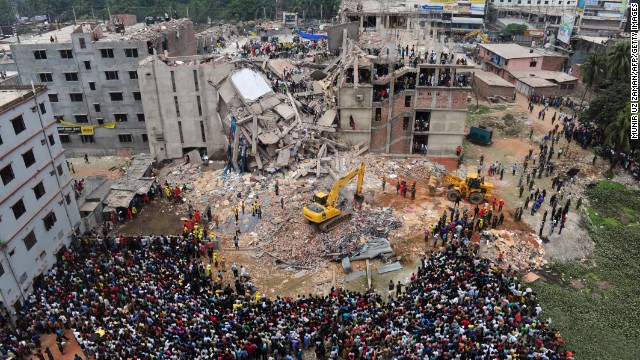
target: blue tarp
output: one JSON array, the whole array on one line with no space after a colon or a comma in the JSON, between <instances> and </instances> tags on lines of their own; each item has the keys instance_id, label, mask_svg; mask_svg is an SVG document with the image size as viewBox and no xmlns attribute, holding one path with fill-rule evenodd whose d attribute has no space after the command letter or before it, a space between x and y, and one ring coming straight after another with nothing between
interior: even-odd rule
<instances>
[{"instance_id":1,"label":"blue tarp","mask_svg":"<svg viewBox=\"0 0 640 360\"><path fill-rule=\"evenodd\" d=\"M299 34L302 38L315 41L323 39L328 39L328 36L326 35L319 35L306 33L302 31L300 31Z\"/></svg>"}]
</instances>

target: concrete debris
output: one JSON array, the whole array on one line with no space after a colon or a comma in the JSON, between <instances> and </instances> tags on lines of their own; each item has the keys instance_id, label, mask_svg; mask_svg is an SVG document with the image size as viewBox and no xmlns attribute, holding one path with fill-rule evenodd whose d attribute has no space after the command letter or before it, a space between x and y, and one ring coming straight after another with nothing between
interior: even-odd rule
<instances>
[{"instance_id":1,"label":"concrete debris","mask_svg":"<svg viewBox=\"0 0 640 360\"><path fill-rule=\"evenodd\" d=\"M348 274L352 272L351 262L350 261L349 257L346 257L342 259L342 266L345 271L346 274Z\"/></svg>"},{"instance_id":2,"label":"concrete debris","mask_svg":"<svg viewBox=\"0 0 640 360\"><path fill-rule=\"evenodd\" d=\"M402 266L399 261L394 263L377 267L377 270L378 274L382 274L390 272L395 271L402 269Z\"/></svg>"},{"instance_id":3,"label":"concrete debris","mask_svg":"<svg viewBox=\"0 0 640 360\"><path fill-rule=\"evenodd\" d=\"M366 242L365 245L360 248L353 253L351 257L352 260L358 260L371 259L375 258L379 256L391 256L395 255L395 254L388 239L380 238L373 238Z\"/></svg>"},{"instance_id":4,"label":"concrete debris","mask_svg":"<svg viewBox=\"0 0 640 360\"><path fill-rule=\"evenodd\" d=\"M517 272L526 272L540 269L547 262L543 258L544 254L544 250L542 246L542 241L534 234L527 233L520 231L494 230L489 230L481 233L480 239L481 255L486 258L494 261L499 268L506 269L511 265L511 269Z\"/></svg>"}]
</instances>

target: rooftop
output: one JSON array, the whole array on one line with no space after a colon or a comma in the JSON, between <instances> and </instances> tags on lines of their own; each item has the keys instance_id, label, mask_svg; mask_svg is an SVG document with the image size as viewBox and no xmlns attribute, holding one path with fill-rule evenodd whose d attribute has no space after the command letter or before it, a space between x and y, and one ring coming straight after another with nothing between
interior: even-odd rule
<instances>
[{"instance_id":1,"label":"rooftop","mask_svg":"<svg viewBox=\"0 0 640 360\"><path fill-rule=\"evenodd\" d=\"M232 75L231 80L239 93L247 100L254 101L267 94L272 91L271 86L266 81L262 75L248 68L244 68Z\"/></svg>"},{"instance_id":2,"label":"rooftop","mask_svg":"<svg viewBox=\"0 0 640 360\"><path fill-rule=\"evenodd\" d=\"M0 86L0 115L5 112L11 109L21 102L32 97L33 95L32 87L29 85L8 85L4 86ZM35 87L37 93L41 93L46 91L46 86L39 85Z\"/></svg>"},{"instance_id":3,"label":"rooftop","mask_svg":"<svg viewBox=\"0 0 640 360\"><path fill-rule=\"evenodd\" d=\"M528 29L530 27L527 21L521 19L515 18L498 18L497 21L498 22L504 25L505 27L511 24L526 25Z\"/></svg>"},{"instance_id":4,"label":"rooftop","mask_svg":"<svg viewBox=\"0 0 640 360\"><path fill-rule=\"evenodd\" d=\"M480 70L474 70L474 76L490 86L496 86L509 87L513 88L515 87L512 83L491 72Z\"/></svg>"},{"instance_id":5,"label":"rooftop","mask_svg":"<svg viewBox=\"0 0 640 360\"><path fill-rule=\"evenodd\" d=\"M105 23L83 23L79 25L72 25L38 35L26 35L20 37L20 44L44 44L51 43L51 38L58 43L71 43L71 33L83 33L88 34L93 33L98 37L98 41L120 41L143 40L153 40L159 36L168 29L171 30L182 27L191 22L187 19L176 19L171 21L154 24L148 26L143 23L138 23L130 26L126 26L123 33L118 33L112 30L113 25Z\"/></svg>"},{"instance_id":6,"label":"rooftop","mask_svg":"<svg viewBox=\"0 0 640 360\"><path fill-rule=\"evenodd\" d=\"M530 48L521 46L521 45L511 43L509 44L480 44L480 46L493 53L505 59L530 58L542 56L564 56L560 54L549 50L538 48Z\"/></svg>"},{"instance_id":7,"label":"rooftop","mask_svg":"<svg viewBox=\"0 0 640 360\"><path fill-rule=\"evenodd\" d=\"M534 88L543 87L555 87L559 83L569 82L578 80L577 78L562 72L540 70L538 71L510 71L510 74L522 82Z\"/></svg>"}]
</instances>

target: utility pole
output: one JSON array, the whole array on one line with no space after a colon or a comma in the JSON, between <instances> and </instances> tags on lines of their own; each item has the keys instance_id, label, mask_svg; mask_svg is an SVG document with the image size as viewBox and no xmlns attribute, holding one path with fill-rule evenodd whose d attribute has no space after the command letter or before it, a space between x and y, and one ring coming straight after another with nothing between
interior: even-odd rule
<instances>
[{"instance_id":1,"label":"utility pole","mask_svg":"<svg viewBox=\"0 0 640 360\"><path fill-rule=\"evenodd\" d=\"M108 8L107 6L109 18L109 22L111 19L111 15L109 6Z\"/></svg>"},{"instance_id":2,"label":"utility pole","mask_svg":"<svg viewBox=\"0 0 640 360\"><path fill-rule=\"evenodd\" d=\"M93 7L91 7L92 15L93 20L95 21L95 16Z\"/></svg>"},{"instance_id":3,"label":"utility pole","mask_svg":"<svg viewBox=\"0 0 640 360\"><path fill-rule=\"evenodd\" d=\"M322 23L323 15L323 10L322 12L323 8L322 10L323 7L321 2L320 6L321 4L320 9L320 19Z\"/></svg>"},{"instance_id":4,"label":"utility pole","mask_svg":"<svg viewBox=\"0 0 640 360\"><path fill-rule=\"evenodd\" d=\"M189 8L187 5L186 12L186 17L189 18Z\"/></svg>"}]
</instances>

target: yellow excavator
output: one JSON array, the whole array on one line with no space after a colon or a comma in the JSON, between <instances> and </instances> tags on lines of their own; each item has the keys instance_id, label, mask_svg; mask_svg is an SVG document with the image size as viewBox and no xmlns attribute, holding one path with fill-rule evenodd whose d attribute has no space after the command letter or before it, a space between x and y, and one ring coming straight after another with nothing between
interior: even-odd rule
<instances>
[{"instance_id":1,"label":"yellow excavator","mask_svg":"<svg viewBox=\"0 0 640 360\"><path fill-rule=\"evenodd\" d=\"M487 182L483 182L481 178L479 178L477 172L471 172L466 174L466 179L463 179L453 174L446 175L442 181L444 183L450 184L447 196L448 200L453 201L459 196L463 199L468 198L471 203L477 205L486 200L491 200L493 188L492 184Z\"/></svg>"},{"instance_id":2,"label":"yellow excavator","mask_svg":"<svg viewBox=\"0 0 640 360\"><path fill-rule=\"evenodd\" d=\"M489 39L488 38L483 32L481 29L479 29L469 33L465 36L465 39L467 39L471 38L475 36L479 36L485 43L490 43Z\"/></svg>"},{"instance_id":3,"label":"yellow excavator","mask_svg":"<svg viewBox=\"0 0 640 360\"><path fill-rule=\"evenodd\" d=\"M352 214L349 212L339 210L337 203L340 189L356 176L358 176L357 183L356 192L354 196L355 200L360 203L363 201L362 188L365 170L365 164L363 163L359 167L352 170L337 181L329 193L319 192L314 195L313 203L304 207L303 212L304 217L312 224L316 224L318 228L321 232L329 232L341 223L350 219Z\"/></svg>"}]
</instances>

